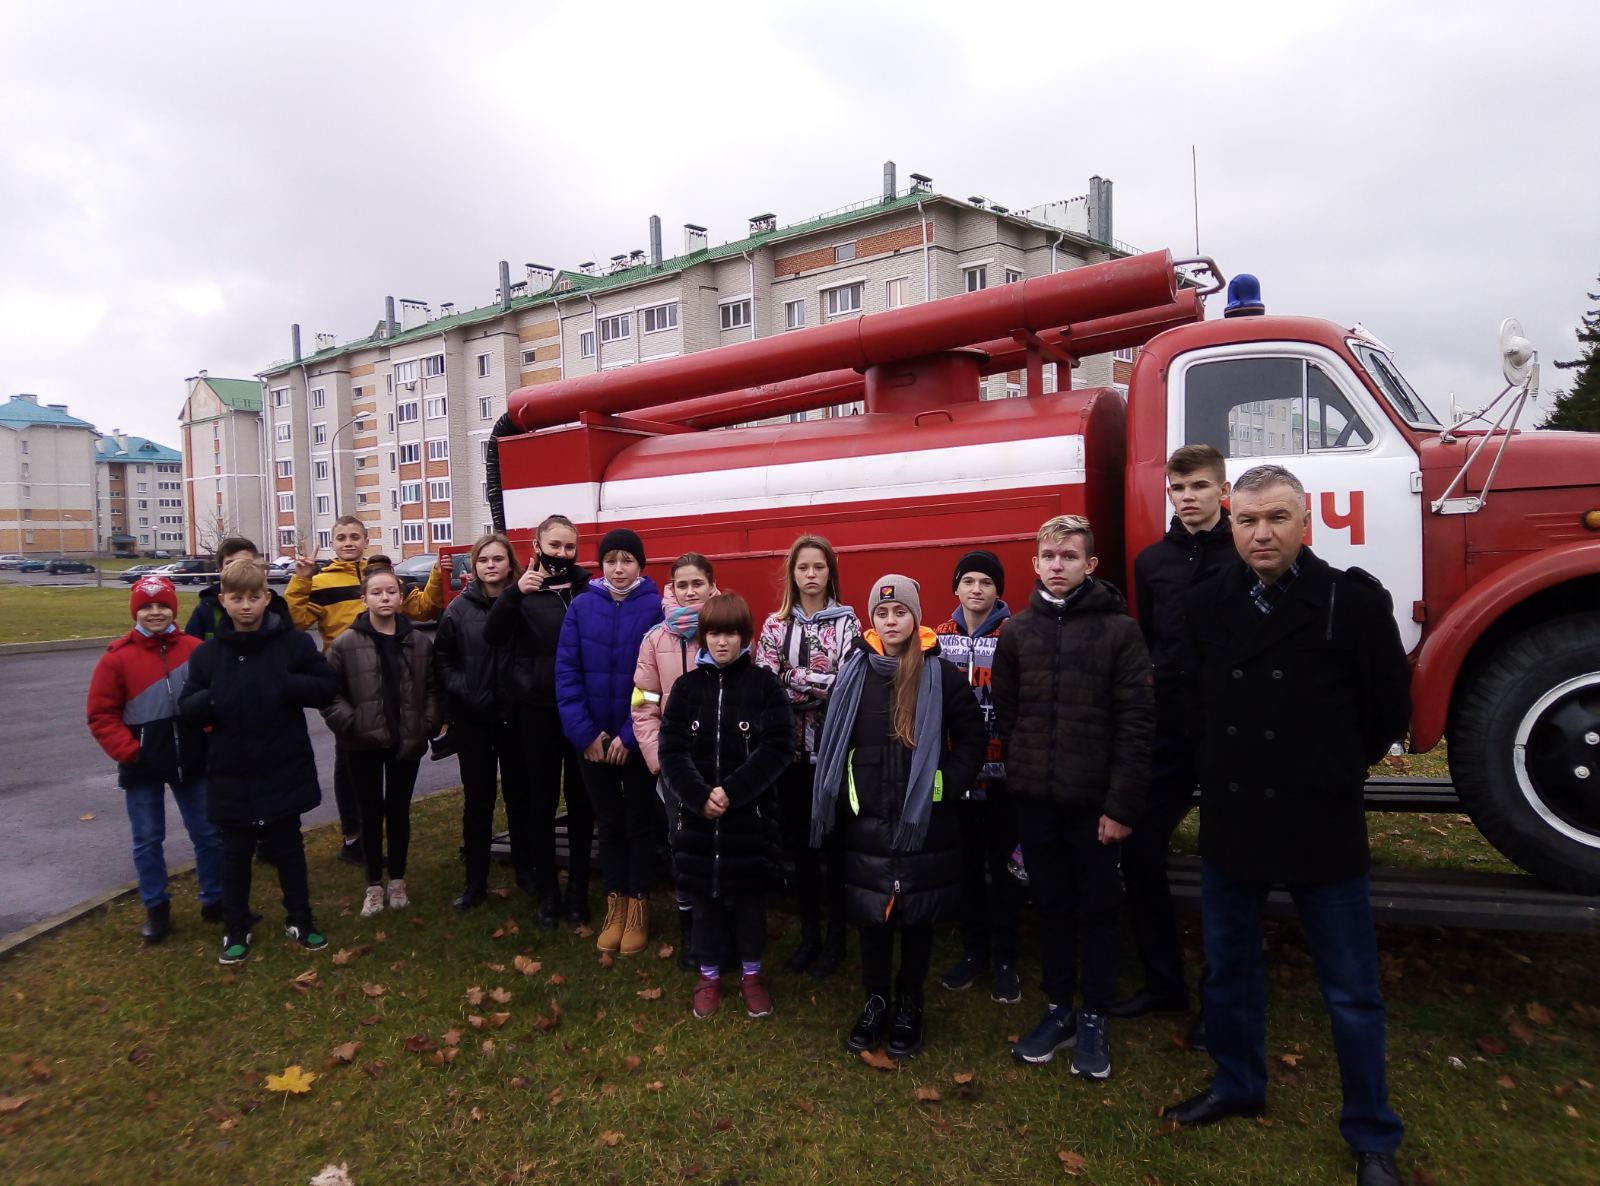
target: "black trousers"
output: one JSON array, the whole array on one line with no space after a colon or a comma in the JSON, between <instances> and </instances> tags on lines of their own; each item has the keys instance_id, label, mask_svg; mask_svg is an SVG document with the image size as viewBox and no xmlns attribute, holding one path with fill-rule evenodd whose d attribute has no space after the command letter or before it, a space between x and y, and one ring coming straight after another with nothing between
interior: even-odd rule
<instances>
[{"instance_id":1,"label":"black trousers","mask_svg":"<svg viewBox=\"0 0 1600 1186\"><path fill-rule=\"evenodd\" d=\"M655 882L655 848L663 817L652 776L642 755L630 749L626 763L620 767L580 759L579 764L598 828L600 855L606 892L638 897L648 895Z\"/></svg>"},{"instance_id":2,"label":"black trousers","mask_svg":"<svg viewBox=\"0 0 1600 1186\"><path fill-rule=\"evenodd\" d=\"M421 758L400 759L394 747L384 750L349 750L345 756L360 806L363 849L368 885L380 885L385 866L385 836L387 840L387 865L391 878L405 878L410 836L410 809Z\"/></svg>"},{"instance_id":3,"label":"black trousers","mask_svg":"<svg viewBox=\"0 0 1600 1186\"><path fill-rule=\"evenodd\" d=\"M1072 1006L1081 979L1083 1009L1102 1013L1113 1002L1119 961L1119 917L1122 889L1118 868L1119 845L1101 845L1098 840L1099 809L1063 806L1018 797L1016 814L1038 922L1043 987L1051 1006Z\"/></svg>"},{"instance_id":4,"label":"black trousers","mask_svg":"<svg viewBox=\"0 0 1600 1186\"><path fill-rule=\"evenodd\" d=\"M846 891L843 873L843 853L842 830L836 827L825 837L820 851L810 846L812 787L815 767L806 761L792 763L779 780L779 803L782 841L785 854L794 862L795 876L793 887L804 929L815 933L825 912L830 927L842 937L846 914Z\"/></svg>"},{"instance_id":5,"label":"black trousers","mask_svg":"<svg viewBox=\"0 0 1600 1186\"><path fill-rule=\"evenodd\" d=\"M1158 735L1153 748L1151 781L1144 815L1122 846L1122 875L1137 951L1144 970L1145 987L1158 994L1178 996L1186 993L1181 935L1169 885L1168 872L1171 838L1176 828L1195 804L1194 793L1197 782L1192 744L1183 739Z\"/></svg>"},{"instance_id":6,"label":"black trousers","mask_svg":"<svg viewBox=\"0 0 1600 1186\"><path fill-rule=\"evenodd\" d=\"M462 716L451 723L451 735L458 739L457 755L463 786L463 839L467 886L483 887L487 883L497 790L504 800L514 869L518 885L534 885L534 861L530 822L531 797L524 745L514 722Z\"/></svg>"},{"instance_id":7,"label":"black trousers","mask_svg":"<svg viewBox=\"0 0 1600 1186\"><path fill-rule=\"evenodd\" d=\"M305 857L299 815L291 815L264 824L222 825L223 905L227 936L240 939L251 930L250 896L254 856L258 847L266 859L276 867L287 924L309 929L313 926Z\"/></svg>"},{"instance_id":8,"label":"black trousers","mask_svg":"<svg viewBox=\"0 0 1600 1186\"><path fill-rule=\"evenodd\" d=\"M531 787L530 823L532 836L532 854L540 896L550 898L560 895L555 853L555 819L564 792L568 840L569 892L587 895L595 816L578 768L579 757L562 730L557 708L529 707L523 710L520 723Z\"/></svg>"},{"instance_id":9,"label":"black trousers","mask_svg":"<svg viewBox=\"0 0 1600 1186\"><path fill-rule=\"evenodd\" d=\"M894 924L859 927L864 987L868 993L891 999L891 982L896 997L912 996L920 1002L931 967L934 939L934 926L931 922L910 925ZM900 938L900 966L897 974L892 968L896 935Z\"/></svg>"},{"instance_id":10,"label":"black trousers","mask_svg":"<svg viewBox=\"0 0 1600 1186\"><path fill-rule=\"evenodd\" d=\"M736 956L742 961L759 961L763 956L767 940L767 916L765 894L753 893L732 897L721 897L687 892L693 914L691 933L692 956L699 967L720 967L726 954L728 939L732 940Z\"/></svg>"},{"instance_id":11,"label":"black trousers","mask_svg":"<svg viewBox=\"0 0 1600 1186\"><path fill-rule=\"evenodd\" d=\"M359 799L351 774L347 753L341 738L335 737L333 779L335 799L342 832L345 837L357 836L361 831L361 815Z\"/></svg>"},{"instance_id":12,"label":"black trousers","mask_svg":"<svg viewBox=\"0 0 1600 1186\"><path fill-rule=\"evenodd\" d=\"M962 852L962 895L960 925L964 954L982 961L1015 965L1017 958L1017 927L1024 893L1021 884L1008 871L1008 861L1018 840L1015 804L1003 791L990 788L986 800L962 799L959 804Z\"/></svg>"}]
</instances>

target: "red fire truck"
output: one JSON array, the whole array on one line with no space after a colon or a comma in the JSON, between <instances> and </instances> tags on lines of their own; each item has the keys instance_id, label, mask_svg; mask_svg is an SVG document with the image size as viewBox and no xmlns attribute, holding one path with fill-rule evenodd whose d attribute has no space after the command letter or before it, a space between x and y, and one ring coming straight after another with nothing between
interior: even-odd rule
<instances>
[{"instance_id":1,"label":"red fire truck","mask_svg":"<svg viewBox=\"0 0 1600 1186\"><path fill-rule=\"evenodd\" d=\"M937 598L958 555L978 543L995 549L1013 573L1027 574L1036 526L1055 513L1086 514L1097 527L1102 575L1128 589L1131 557L1165 530L1164 459L1179 444L1209 442L1227 456L1230 478L1266 459L1288 465L1307 485L1316 550L1337 566L1363 566L1387 586L1415 669L1411 749L1424 752L1446 737L1460 800L1488 839L1520 867L1567 889L1600 893L1600 437L1516 429L1516 416L1537 385L1530 348L1515 332L1502 333L1507 388L1481 419L1444 424L1404 380L1387 347L1364 330L1242 306L1256 315L1205 320L1203 300L1222 280L1210 261L1189 261L1219 283L1205 289L1160 251L693 354L516 391L496 432L495 512L525 552L540 518L561 512L578 524L585 559L606 528L625 523L641 533L659 576L672 556L693 549L714 558L722 588L742 591L760 615L776 603L785 549L800 532L822 532L838 547L847 602L884 570L909 573ZM1127 391L1069 386L1075 360L1139 346ZM981 375L1025 371L1026 399L981 400ZM859 414L806 419L793 414L856 402ZM1060 390L1044 393L1045 364L1054 363Z\"/></svg>"}]
</instances>

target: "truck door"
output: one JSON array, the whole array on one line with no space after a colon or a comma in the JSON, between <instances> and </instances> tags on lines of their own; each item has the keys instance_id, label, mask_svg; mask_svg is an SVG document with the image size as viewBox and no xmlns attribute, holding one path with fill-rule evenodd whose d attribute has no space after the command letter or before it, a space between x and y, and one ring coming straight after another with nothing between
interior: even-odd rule
<instances>
[{"instance_id":1,"label":"truck door","mask_svg":"<svg viewBox=\"0 0 1600 1186\"><path fill-rule=\"evenodd\" d=\"M1304 483L1312 516L1309 544L1336 568L1360 567L1376 576L1392 596L1401 637L1409 651L1419 643L1422 627L1412 620L1412 604L1422 598L1422 502L1418 460L1408 440L1392 425L1338 355L1312 344L1251 342L1195 352L1178 357L1168 375L1168 452L1184 444L1211 444L1225 456L1230 481L1258 463L1284 465Z\"/></svg>"}]
</instances>

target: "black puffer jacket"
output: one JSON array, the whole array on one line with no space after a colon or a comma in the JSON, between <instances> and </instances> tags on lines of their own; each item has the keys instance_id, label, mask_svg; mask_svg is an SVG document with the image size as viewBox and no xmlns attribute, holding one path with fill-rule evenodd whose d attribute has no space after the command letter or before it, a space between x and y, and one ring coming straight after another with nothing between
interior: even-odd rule
<instances>
[{"instance_id":1,"label":"black puffer jacket","mask_svg":"<svg viewBox=\"0 0 1600 1186\"><path fill-rule=\"evenodd\" d=\"M993 695L998 728L1005 747L1008 792L1017 797L1095 809L1130 827L1141 817L1149 771L1155 712L1150 660L1137 624L1127 615L1124 597L1110 585L1090 579L1058 607L1037 586L1026 610L1012 618L1001 633L993 665Z\"/></svg>"},{"instance_id":2,"label":"black puffer jacket","mask_svg":"<svg viewBox=\"0 0 1600 1186\"><path fill-rule=\"evenodd\" d=\"M941 688L945 736L940 763L943 791L932 807L926 841L917 852L895 851L893 839L904 803L912 752L892 738L893 678L868 669L851 734L851 766L859 811L853 811L848 790L839 796L837 823L843 845L847 908L852 921L865 926L881 926L890 921L910 925L953 917L960 908L962 871L958 803L963 789L973 785L983 765L989 732L963 672L939 656L936 642L925 654L925 662L942 664ZM859 638L852 648L857 652L869 651L869 645Z\"/></svg>"},{"instance_id":3,"label":"black puffer jacket","mask_svg":"<svg viewBox=\"0 0 1600 1186\"><path fill-rule=\"evenodd\" d=\"M186 624L184 632L203 641L213 638L218 626L227 616L220 603L220 583L214 583L201 591L196 605ZM268 614L282 616L285 621L292 622L288 604L277 591L269 588Z\"/></svg>"},{"instance_id":4,"label":"black puffer jacket","mask_svg":"<svg viewBox=\"0 0 1600 1186\"><path fill-rule=\"evenodd\" d=\"M570 571L570 583L548 584L531 594L523 594L514 581L508 584L490 608L485 627L485 637L491 646L512 648L515 667L513 674L523 706L546 709L556 709L555 680L556 650L566 612L573 600L588 588L590 573L575 565Z\"/></svg>"},{"instance_id":5,"label":"black puffer jacket","mask_svg":"<svg viewBox=\"0 0 1600 1186\"><path fill-rule=\"evenodd\" d=\"M1238 562L1228 509L1223 507L1219 522L1212 529L1191 534L1175 514L1164 538L1142 550L1135 560L1134 573L1138 620L1151 656L1154 674L1158 734L1168 738L1182 738L1186 732L1183 713L1184 605L1188 590L1208 574Z\"/></svg>"},{"instance_id":6,"label":"black puffer jacket","mask_svg":"<svg viewBox=\"0 0 1600 1186\"><path fill-rule=\"evenodd\" d=\"M793 759L794 737L793 715L778 679L743 655L723 669L708 660L688 671L675 682L663 716L660 743L661 775L671 789L676 811L671 822L674 880L680 888L717 897L775 889L779 883L780 835L775 784ZM729 798L729 809L715 821L702 814L711 789L720 785Z\"/></svg>"},{"instance_id":7,"label":"black puffer jacket","mask_svg":"<svg viewBox=\"0 0 1600 1186\"><path fill-rule=\"evenodd\" d=\"M441 711L432 659L432 643L424 632L417 630L403 614L396 616L393 638L380 638L365 612L328 649L327 658L338 678L338 691L332 703L321 712L327 724L349 750L382 750L396 746L400 759L419 759L440 724ZM396 687L388 691L380 646L393 646ZM393 737L386 698L392 694L399 721L399 738Z\"/></svg>"},{"instance_id":8,"label":"black puffer jacket","mask_svg":"<svg viewBox=\"0 0 1600 1186\"><path fill-rule=\"evenodd\" d=\"M207 765L207 815L219 826L264 823L313 810L321 798L314 755L303 710L328 706L338 684L333 671L310 636L294 628L285 618L267 613L258 631L238 632L225 620L212 640L202 644L189 659L187 682L179 704L183 718L212 728Z\"/></svg>"},{"instance_id":9,"label":"black puffer jacket","mask_svg":"<svg viewBox=\"0 0 1600 1186\"><path fill-rule=\"evenodd\" d=\"M446 700L447 718L453 721L468 716L490 721L505 721L513 718L523 693L517 683L516 646L494 646L487 640L486 629L492 604L475 579L449 604L438 626L434 642L434 662L438 685Z\"/></svg>"}]
</instances>

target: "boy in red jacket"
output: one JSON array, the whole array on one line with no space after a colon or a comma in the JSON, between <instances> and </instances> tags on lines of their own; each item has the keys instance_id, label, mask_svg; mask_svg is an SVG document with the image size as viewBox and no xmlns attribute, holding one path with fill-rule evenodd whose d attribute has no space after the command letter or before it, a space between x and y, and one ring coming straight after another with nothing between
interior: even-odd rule
<instances>
[{"instance_id":1,"label":"boy in red jacket","mask_svg":"<svg viewBox=\"0 0 1600 1186\"><path fill-rule=\"evenodd\" d=\"M118 765L118 784L124 789L132 833L134 863L146 918L139 932L146 943L158 943L171 931L171 909L163 847L165 832L165 788L170 785L195 852L202 917L213 922L222 920L221 833L206 815L205 738L202 730L179 722L178 697L185 683L189 658L201 641L178 631L175 623L178 601L173 584L164 577L149 575L140 580L131 591L131 611L135 625L127 635L111 643L93 671L87 699L88 724L98 743Z\"/></svg>"}]
</instances>

